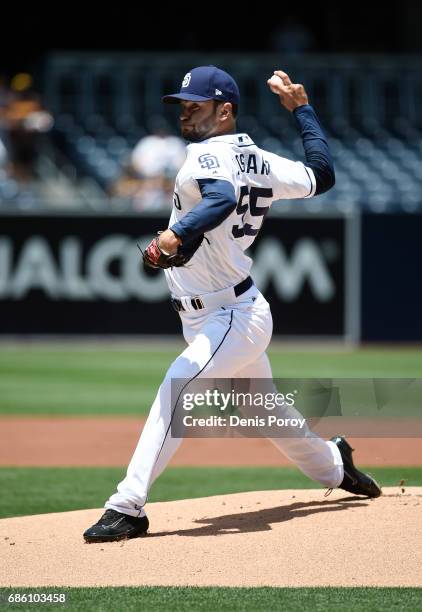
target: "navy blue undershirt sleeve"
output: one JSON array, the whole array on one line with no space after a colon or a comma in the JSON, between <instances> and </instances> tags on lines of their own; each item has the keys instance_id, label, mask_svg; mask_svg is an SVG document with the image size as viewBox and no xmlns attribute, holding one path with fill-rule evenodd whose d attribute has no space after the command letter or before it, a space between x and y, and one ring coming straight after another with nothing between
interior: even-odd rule
<instances>
[{"instance_id":1,"label":"navy blue undershirt sleeve","mask_svg":"<svg viewBox=\"0 0 422 612\"><path fill-rule=\"evenodd\" d=\"M183 219L173 225L170 229L180 237L183 242L192 240L220 225L231 213L235 208L237 204L234 187L229 181L216 179L196 179L203 198L192 210L185 215Z\"/></svg>"},{"instance_id":2,"label":"navy blue undershirt sleeve","mask_svg":"<svg viewBox=\"0 0 422 612\"><path fill-rule=\"evenodd\" d=\"M301 132L301 136L305 153L306 165L312 169L314 173L316 181L316 188L315 195L326 192L334 186L335 180L334 164L330 153L327 140L317 116L312 106L308 104L296 108L293 113Z\"/></svg>"}]
</instances>

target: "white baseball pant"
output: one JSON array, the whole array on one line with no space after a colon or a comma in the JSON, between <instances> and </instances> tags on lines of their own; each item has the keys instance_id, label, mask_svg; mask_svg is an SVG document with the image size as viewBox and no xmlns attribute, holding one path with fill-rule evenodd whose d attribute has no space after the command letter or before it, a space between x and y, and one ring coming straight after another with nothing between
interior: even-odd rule
<instances>
[{"instance_id":1,"label":"white baseball pant","mask_svg":"<svg viewBox=\"0 0 422 612\"><path fill-rule=\"evenodd\" d=\"M233 302L219 307L180 313L187 347L170 366L156 396L124 479L117 488L104 506L132 516L142 516L150 487L167 465L181 443L182 438L172 438L170 427L173 408L171 404L171 379L216 378L272 378L272 371L266 352L272 333L272 318L269 304L256 287L252 286L249 290L236 298L233 292ZM309 430L306 425L293 437L270 438L273 444L293 462L309 477L330 488L336 488L343 480L343 465L340 453L336 445L329 441L325 441Z\"/></svg>"}]
</instances>

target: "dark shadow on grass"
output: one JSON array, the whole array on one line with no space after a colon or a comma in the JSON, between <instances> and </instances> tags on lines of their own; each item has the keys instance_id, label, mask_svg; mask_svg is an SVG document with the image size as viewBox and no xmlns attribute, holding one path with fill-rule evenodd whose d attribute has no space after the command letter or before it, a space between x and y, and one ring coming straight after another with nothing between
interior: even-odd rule
<instances>
[{"instance_id":1,"label":"dark shadow on grass","mask_svg":"<svg viewBox=\"0 0 422 612\"><path fill-rule=\"evenodd\" d=\"M215 536L219 535L267 531L271 530L271 524L283 522L323 512L335 512L355 508L368 506L368 498L358 497L345 497L340 499L303 502L294 502L290 504L276 507L207 518L195 519L195 522L203 527L150 533L148 537L156 537L173 535L186 536Z\"/></svg>"}]
</instances>

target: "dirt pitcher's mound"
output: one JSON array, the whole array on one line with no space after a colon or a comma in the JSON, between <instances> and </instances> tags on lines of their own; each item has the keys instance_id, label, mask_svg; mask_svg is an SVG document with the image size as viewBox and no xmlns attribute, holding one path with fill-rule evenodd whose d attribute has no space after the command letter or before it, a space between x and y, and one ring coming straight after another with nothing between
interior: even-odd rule
<instances>
[{"instance_id":1,"label":"dirt pitcher's mound","mask_svg":"<svg viewBox=\"0 0 422 612\"><path fill-rule=\"evenodd\" d=\"M88 510L4 519L0 521L0 586L53 586L163 585L282 586L422 586L422 531L420 527L422 504L422 488L408 488L403 494L399 488L385 488L384 497L374 500L350 496L338 489L325 498L322 490L293 490L253 492L148 505L151 528L149 537L105 544L85 544L81 533L100 517L101 510Z\"/></svg>"}]
</instances>

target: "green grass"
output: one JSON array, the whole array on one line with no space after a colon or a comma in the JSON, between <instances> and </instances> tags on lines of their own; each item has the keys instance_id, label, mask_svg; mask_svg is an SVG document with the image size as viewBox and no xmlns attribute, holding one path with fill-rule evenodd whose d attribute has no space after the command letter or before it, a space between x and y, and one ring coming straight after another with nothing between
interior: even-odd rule
<instances>
[{"instance_id":1,"label":"green grass","mask_svg":"<svg viewBox=\"0 0 422 612\"><path fill-rule=\"evenodd\" d=\"M0 518L33 514L66 511L87 508L102 507L105 500L114 492L116 485L124 476L125 468L10 468L0 468L0 489L3 493L0 497ZM166 501L246 491L297 488L315 488L316 483L306 477L294 467L173 467L166 470L152 487L149 502ZM376 467L368 469L383 486L396 486L403 478L406 486L422 486L422 467Z\"/></svg>"},{"instance_id":2,"label":"green grass","mask_svg":"<svg viewBox=\"0 0 422 612\"><path fill-rule=\"evenodd\" d=\"M179 353L183 345L179 344L173 348L156 346L149 344L143 347L124 349L111 345L95 347L72 345L58 347L31 345L0 347L0 414L77 414L81 415L146 414L167 368L171 362ZM352 351L330 350L294 350L274 345L269 352L273 368L274 377L287 378L324 377L334 378L343 377L420 377L422 370L422 350L407 348L363 349Z\"/></svg>"},{"instance_id":3,"label":"green grass","mask_svg":"<svg viewBox=\"0 0 422 612\"><path fill-rule=\"evenodd\" d=\"M120 610L126 612L145 610L149 612L170 612L223 611L232 612L281 610L285 612L302 612L310 610L314 612L414 612L422 610L422 589L412 588L274 588L267 587L259 588L172 587L77 588L50 587L35 589L0 589L0 595L3 603L10 593L66 593L66 604L54 606L55 610L68 610L74 612L100 612ZM17 609L27 612L38 610L54 609L51 604L6 604L5 609Z\"/></svg>"},{"instance_id":4,"label":"green grass","mask_svg":"<svg viewBox=\"0 0 422 612\"><path fill-rule=\"evenodd\" d=\"M164 348L150 345L142 347L125 349L113 345L96 347L60 346L43 346L0 347L0 414L81 415L146 414L168 366L180 351L182 345ZM50 604L6 604L11 589L0 589L0 608L30 611L52 609L87 612L96 611L206 611L265 611L270 610L328 612L398 612L422 610L422 590L409 588L311 588L295 589L265 588L170 588L162 587L75 589L46 587L38 589L13 589L13 592L27 593L66 592L68 602L64 607ZM124 474L125 468L11 468L0 468L0 517L64 511L102 506ZM274 376L286 378L325 377L419 377L422 370L422 349L366 349L354 351L289 350L274 346L270 353ZM294 468L257 467L231 468L205 467L167 468L152 488L150 501L165 501L244 491L290 488L314 488L315 484ZM406 486L422 485L422 468L370 468L371 473L385 486L398 484L401 479L406 480Z\"/></svg>"},{"instance_id":5,"label":"green grass","mask_svg":"<svg viewBox=\"0 0 422 612\"><path fill-rule=\"evenodd\" d=\"M83 350L70 347L59 349L49 349L41 347L0 349L0 414L142 414L147 412L165 371L165 364L169 363L177 356L178 351L149 350L148 352L131 350L125 351L102 349Z\"/></svg>"}]
</instances>

